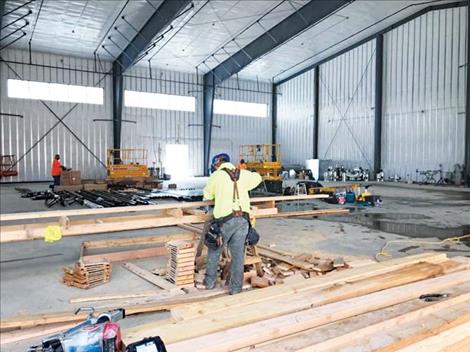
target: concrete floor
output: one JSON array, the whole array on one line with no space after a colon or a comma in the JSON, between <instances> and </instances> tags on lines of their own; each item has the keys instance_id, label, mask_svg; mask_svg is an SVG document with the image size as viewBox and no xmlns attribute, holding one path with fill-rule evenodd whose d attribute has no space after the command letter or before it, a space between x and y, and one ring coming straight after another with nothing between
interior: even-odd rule
<instances>
[{"instance_id":1,"label":"concrete floor","mask_svg":"<svg viewBox=\"0 0 470 352\"><path fill-rule=\"evenodd\" d=\"M366 258L373 258L388 241L427 241L436 242L451 237L470 233L470 193L468 189L447 189L439 187L412 187L393 184L380 184L371 186L372 193L382 196L383 206L379 208L348 206L343 206L351 209L351 215L338 217L302 218L279 218L258 220L256 226L261 235L261 243L294 252L313 253L323 257L343 256L347 260ZM78 306L69 304L69 298L116 293L126 293L159 290L152 285L124 269L118 264L114 264L111 282L88 290L67 287L61 281L63 267L74 263L79 255L80 243L86 240L118 238L141 235L177 233L183 231L175 227L86 236L68 237L52 244L38 241L4 244L0 245L0 273L1 307L0 314L2 318L23 314L35 314L45 312L69 311ZM442 245L436 244L394 243L387 249L393 257L403 256L428 251L445 251L451 256L460 255L470 256L470 240L463 243ZM59 204L47 210L42 202L20 198L13 185L0 185L2 213L64 209ZM282 205L288 210L339 207L316 201L310 203L298 202ZM168 315L159 313L126 318L122 323L123 327L163 318ZM153 258L134 262L148 269L166 266L164 258ZM7 346L5 351L24 351L27 346L40 341L34 340ZM22 184L19 186L36 190L43 190L48 186L44 184Z\"/></svg>"}]
</instances>

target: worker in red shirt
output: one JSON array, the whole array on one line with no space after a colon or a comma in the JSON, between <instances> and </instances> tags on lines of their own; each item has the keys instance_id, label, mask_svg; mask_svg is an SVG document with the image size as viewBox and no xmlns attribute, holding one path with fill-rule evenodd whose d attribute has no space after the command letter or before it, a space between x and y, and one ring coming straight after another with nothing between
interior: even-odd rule
<instances>
[{"instance_id":1,"label":"worker in red shirt","mask_svg":"<svg viewBox=\"0 0 470 352\"><path fill-rule=\"evenodd\" d=\"M244 159L241 159L238 165L237 164L237 168L239 168L241 170L247 170L247 165Z\"/></svg>"},{"instance_id":2,"label":"worker in red shirt","mask_svg":"<svg viewBox=\"0 0 470 352\"><path fill-rule=\"evenodd\" d=\"M65 167L61 165L60 159L60 155L58 154L56 154L52 163L51 174L51 175L53 178L54 182L54 186L56 186L60 185L60 177L62 170L65 170Z\"/></svg>"}]
</instances>

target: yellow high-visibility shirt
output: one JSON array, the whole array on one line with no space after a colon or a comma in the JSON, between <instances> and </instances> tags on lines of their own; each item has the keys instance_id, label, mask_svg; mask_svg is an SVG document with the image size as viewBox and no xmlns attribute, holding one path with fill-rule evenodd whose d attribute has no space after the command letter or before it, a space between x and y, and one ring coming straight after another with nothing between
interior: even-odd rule
<instances>
[{"instance_id":1,"label":"yellow high-visibility shirt","mask_svg":"<svg viewBox=\"0 0 470 352\"><path fill-rule=\"evenodd\" d=\"M215 200L215 205L213 214L215 218L220 218L231 214L235 210L239 210L241 206L242 211L249 213L250 209L250 204L248 191L249 191L255 188L262 182L262 178L258 173L245 170L240 170L240 176L237 183L239 198L234 204L233 199L233 183L230 178L230 177L223 169L233 170L236 167L230 163L223 163L210 177L204 189L204 198L208 200Z\"/></svg>"}]
</instances>

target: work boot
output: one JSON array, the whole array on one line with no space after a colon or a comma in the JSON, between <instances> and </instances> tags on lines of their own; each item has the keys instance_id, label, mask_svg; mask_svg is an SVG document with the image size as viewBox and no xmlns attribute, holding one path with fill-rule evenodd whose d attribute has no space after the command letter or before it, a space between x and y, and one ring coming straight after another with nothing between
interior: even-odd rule
<instances>
[{"instance_id":1,"label":"work boot","mask_svg":"<svg viewBox=\"0 0 470 352\"><path fill-rule=\"evenodd\" d=\"M229 295L234 295L242 292L240 291L242 290L234 290L230 289L229 291Z\"/></svg>"}]
</instances>

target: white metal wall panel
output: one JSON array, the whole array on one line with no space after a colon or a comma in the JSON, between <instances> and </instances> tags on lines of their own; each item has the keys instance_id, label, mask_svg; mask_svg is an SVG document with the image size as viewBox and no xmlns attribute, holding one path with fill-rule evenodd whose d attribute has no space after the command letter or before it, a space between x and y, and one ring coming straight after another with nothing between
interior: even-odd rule
<instances>
[{"instance_id":1,"label":"white metal wall panel","mask_svg":"<svg viewBox=\"0 0 470 352\"><path fill-rule=\"evenodd\" d=\"M111 103L111 77L98 73L76 71L81 70L94 71L94 60L81 59L41 53L32 53L32 62L41 66L7 63L1 62L1 113L22 114L25 118L1 116L1 131L0 154L14 154L18 160L18 176L2 178L1 182L38 181L51 180L50 169L54 154L60 153L63 165L82 171L82 178L104 178L107 170L58 120L40 101L36 100L7 98L7 78L19 79L12 70L16 71L21 79L45 82L100 87L104 88L104 105L79 104L63 121L93 153L105 164L106 150L112 143L112 122L93 122L93 119L111 119L112 112ZM29 62L29 52L20 50L3 50L2 57L6 61ZM45 102L60 118L76 104L60 102ZM57 123L59 124L30 152L26 154L29 148ZM110 64L103 63L105 70L110 70ZM49 68L43 66L57 66L61 68Z\"/></svg>"},{"instance_id":2,"label":"white metal wall panel","mask_svg":"<svg viewBox=\"0 0 470 352\"><path fill-rule=\"evenodd\" d=\"M277 141L281 146L281 154L283 163L290 164L304 164L305 160L311 159L313 155L314 123L314 80L315 70L310 70L303 74L278 86L277 89Z\"/></svg>"},{"instance_id":3,"label":"white metal wall panel","mask_svg":"<svg viewBox=\"0 0 470 352\"><path fill-rule=\"evenodd\" d=\"M123 122L122 129L122 148L144 148L148 150L148 162L151 167L154 162L156 167L165 166L166 157L165 148L167 144L185 144L189 146L190 155L189 155L191 174L196 175L202 175L202 136L203 131L202 124L202 87L197 86L197 79L195 74L156 70L152 70L152 80L147 69L135 66L124 78L124 89L136 91L196 97L196 112L175 111L128 107L123 106L123 120L135 120L136 124ZM200 77L198 82L202 82Z\"/></svg>"},{"instance_id":4,"label":"white metal wall panel","mask_svg":"<svg viewBox=\"0 0 470 352\"><path fill-rule=\"evenodd\" d=\"M444 170L452 170L455 163L464 163L465 103L465 67L466 59L467 7L451 9L433 11L395 29L385 35L384 48L384 108L382 162L384 171L389 175L398 174L405 178L407 174L414 178L415 170L439 169L439 164L443 165Z\"/></svg>"},{"instance_id":5,"label":"white metal wall panel","mask_svg":"<svg viewBox=\"0 0 470 352\"><path fill-rule=\"evenodd\" d=\"M239 101L266 104L268 113L266 118L229 115L214 114L213 125L217 126L212 128L212 134L211 155L222 152L228 152L235 163L239 161L239 146L243 144L270 144L272 136L271 127L272 123L271 114L271 99L272 87L271 83L242 80L231 79L224 82L221 87L216 88L215 99Z\"/></svg>"},{"instance_id":6,"label":"white metal wall panel","mask_svg":"<svg viewBox=\"0 0 470 352\"><path fill-rule=\"evenodd\" d=\"M123 122L122 133L122 147L145 148L149 150L149 166L155 162L157 167L161 166L165 167L165 144L189 144L189 155L191 174L196 175L203 175L203 130L202 123L203 119L202 100L202 75L197 78L195 74L156 70L152 70L152 80L147 69L135 66L124 78L124 85L125 89L138 91L191 96L196 97L196 113L189 112L123 107L123 119L137 122L135 124ZM215 114L213 123L211 155L220 152L227 152L233 157L234 161L238 161L239 145L251 143L270 143L271 135L271 117L264 118L221 115ZM268 111L270 111L271 85L267 83L262 83L240 80L227 80L222 87L217 88L216 99L221 99L268 104Z\"/></svg>"},{"instance_id":7,"label":"white metal wall panel","mask_svg":"<svg viewBox=\"0 0 470 352\"><path fill-rule=\"evenodd\" d=\"M373 170L374 136L375 73L375 54L376 44L374 39L320 66L320 101L319 132L319 158L324 159L330 159L348 167L360 166Z\"/></svg>"}]
</instances>

